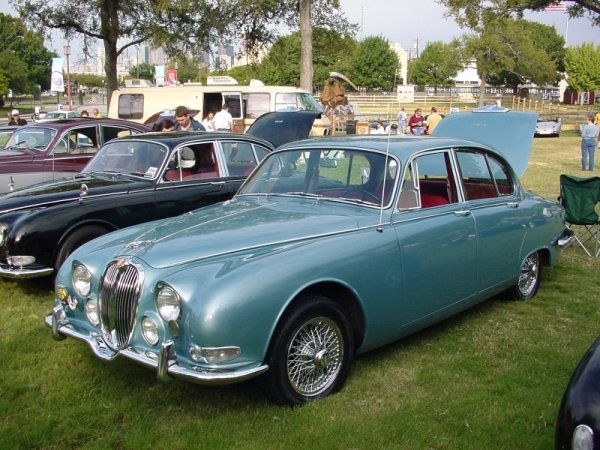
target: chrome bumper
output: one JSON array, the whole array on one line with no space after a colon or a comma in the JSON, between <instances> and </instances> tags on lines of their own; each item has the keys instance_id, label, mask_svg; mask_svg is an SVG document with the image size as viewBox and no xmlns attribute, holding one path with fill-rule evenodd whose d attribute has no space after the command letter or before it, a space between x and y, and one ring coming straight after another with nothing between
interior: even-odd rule
<instances>
[{"instance_id":1,"label":"chrome bumper","mask_svg":"<svg viewBox=\"0 0 600 450\"><path fill-rule=\"evenodd\" d=\"M0 278L9 279L29 279L43 277L51 275L54 272L54 268L27 269L22 267L18 268L12 267L5 264L1 264L0 267Z\"/></svg>"},{"instance_id":2,"label":"chrome bumper","mask_svg":"<svg viewBox=\"0 0 600 450\"><path fill-rule=\"evenodd\" d=\"M209 370L199 366L188 368L179 365L174 350L174 342L170 340L162 343L157 357L151 357L137 352L130 347L119 351L115 351L109 347L101 336L97 334L86 335L73 330L69 325L64 310L62 306L56 306L44 320L45 324L52 329L53 339L62 340L69 336L87 343L91 350L98 358L109 361L121 355L138 363L156 371L158 380L167 381L172 378L176 378L199 384L210 385L221 385L242 382L255 377L267 371L269 366L263 365L255 368L239 370L225 370L221 371Z\"/></svg>"}]
</instances>

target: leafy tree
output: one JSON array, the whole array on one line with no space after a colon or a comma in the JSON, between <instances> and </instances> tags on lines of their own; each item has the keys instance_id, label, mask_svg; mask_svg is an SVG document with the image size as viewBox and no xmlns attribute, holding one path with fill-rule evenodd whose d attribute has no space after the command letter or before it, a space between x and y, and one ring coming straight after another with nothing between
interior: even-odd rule
<instances>
[{"instance_id":1,"label":"leafy tree","mask_svg":"<svg viewBox=\"0 0 600 450\"><path fill-rule=\"evenodd\" d=\"M237 0L232 11L235 22L240 29L244 30L244 41L246 49L250 54L256 55L261 46L267 43L275 42L278 36L277 30L283 25L291 29L300 29L301 50L299 55L300 81L300 86L305 89L312 90L313 82L313 28L325 28L336 32L344 36L352 36L359 27L348 22L341 10L339 0L285 0L281 1L265 0Z\"/></svg>"},{"instance_id":2,"label":"leafy tree","mask_svg":"<svg viewBox=\"0 0 600 450\"><path fill-rule=\"evenodd\" d=\"M0 96L6 95L10 88L15 94L29 94L39 91L38 84L44 89L48 88L50 82L51 60L55 54L44 47L43 36L38 32L29 31L20 19L0 13L0 49L2 49L2 57L0 73L4 81L0 85Z\"/></svg>"},{"instance_id":3,"label":"leafy tree","mask_svg":"<svg viewBox=\"0 0 600 450\"><path fill-rule=\"evenodd\" d=\"M351 63L348 73L349 78L358 86L368 87L376 89L389 90L393 88L396 73L399 63L397 54L390 48L388 40L382 37L371 36L366 38L360 43L356 54Z\"/></svg>"},{"instance_id":4,"label":"leafy tree","mask_svg":"<svg viewBox=\"0 0 600 450\"><path fill-rule=\"evenodd\" d=\"M555 83L559 80L560 75L557 69L563 67L564 53L564 40L556 32L555 28L523 20L508 19L501 19L501 29L497 30L498 23L491 27L486 28L481 38L485 42L496 42L501 45L496 53L497 60L489 59L488 71L486 81L493 85L500 86L511 86L515 94L519 85L531 82L540 85ZM557 44L561 48L556 48Z\"/></svg>"},{"instance_id":5,"label":"leafy tree","mask_svg":"<svg viewBox=\"0 0 600 450\"><path fill-rule=\"evenodd\" d=\"M345 72L349 67L348 62L357 51L358 45L354 39L348 36L342 36L335 32L317 27L314 31L313 54L314 79L318 85L328 78L331 71ZM268 55L258 67L258 74L260 79L267 84L294 85L299 85L301 69L299 65L301 50L301 40L299 31L279 38L270 50ZM309 89L309 92L313 90L312 84Z\"/></svg>"},{"instance_id":6,"label":"leafy tree","mask_svg":"<svg viewBox=\"0 0 600 450\"><path fill-rule=\"evenodd\" d=\"M600 89L600 47L587 43L580 46L569 48L566 55L565 62L566 71L568 75L568 81L570 86L581 93Z\"/></svg>"},{"instance_id":7,"label":"leafy tree","mask_svg":"<svg viewBox=\"0 0 600 450\"><path fill-rule=\"evenodd\" d=\"M456 40L448 44L439 41L431 43L425 48L418 59L413 60L410 65L410 72L409 79L411 83L419 85L424 85L436 87L449 87L454 85L453 79L463 67L460 43Z\"/></svg>"},{"instance_id":8,"label":"leafy tree","mask_svg":"<svg viewBox=\"0 0 600 450\"><path fill-rule=\"evenodd\" d=\"M230 21L229 9L208 0L191 0L170 2L151 0L94 0L79 2L68 0L10 0L25 21L39 25L47 29L58 29L63 31L67 40L75 36L83 37L85 52L94 39L100 40L104 43L105 59L106 86L109 102L111 94L117 87L117 57L129 47L145 42L155 45L164 45L169 54L184 54L191 51L205 50L218 41L221 36L227 35L226 28ZM230 29L229 34L234 33L236 29Z\"/></svg>"}]
</instances>

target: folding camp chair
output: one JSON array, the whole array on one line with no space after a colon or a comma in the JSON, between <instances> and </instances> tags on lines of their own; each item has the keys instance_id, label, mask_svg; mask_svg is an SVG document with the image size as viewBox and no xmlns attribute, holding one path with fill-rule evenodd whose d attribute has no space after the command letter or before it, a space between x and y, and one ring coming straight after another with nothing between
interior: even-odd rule
<instances>
[{"instance_id":1,"label":"folding camp chair","mask_svg":"<svg viewBox=\"0 0 600 450\"><path fill-rule=\"evenodd\" d=\"M593 255L598 257L600 253L600 216L596 206L600 201L600 177L582 178L561 174L560 177L560 195L559 200L565 209L567 226L573 231L572 239L564 246L567 247L576 242L589 256L593 256L588 247L593 246ZM573 229L573 225L581 226L577 229Z\"/></svg>"}]
</instances>

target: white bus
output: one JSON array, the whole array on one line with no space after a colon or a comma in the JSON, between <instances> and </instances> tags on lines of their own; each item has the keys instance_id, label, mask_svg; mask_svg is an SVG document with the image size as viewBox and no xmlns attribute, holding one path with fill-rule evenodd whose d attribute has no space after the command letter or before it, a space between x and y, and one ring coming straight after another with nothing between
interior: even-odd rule
<instances>
[{"instance_id":1,"label":"white bus","mask_svg":"<svg viewBox=\"0 0 600 450\"><path fill-rule=\"evenodd\" d=\"M165 110L174 110L177 106L184 105L190 110L197 110L196 120L201 121L204 115L210 111L217 113L225 102L234 120L234 131L243 133L257 117L267 112L291 109L297 109L323 112L323 107L309 92L295 87L257 85L243 86L232 84L231 77L213 77L217 79L209 80L209 85L196 85L190 84L166 87L147 87L139 86L125 87L113 92L107 117L124 119L141 123L146 123L153 116ZM331 134L331 122L324 114L320 119L316 120L313 127L313 136L323 136Z\"/></svg>"}]
</instances>

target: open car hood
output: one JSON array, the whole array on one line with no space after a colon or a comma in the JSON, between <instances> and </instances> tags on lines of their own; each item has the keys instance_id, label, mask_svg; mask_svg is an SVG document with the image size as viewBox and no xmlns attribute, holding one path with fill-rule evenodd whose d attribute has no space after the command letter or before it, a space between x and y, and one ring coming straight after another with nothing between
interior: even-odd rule
<instances>
[{"instance_id":1,"label":"open car hood","mask_svg":"<svg viewBox=\"0 0 600 450\"><path fill-rule=\"evenodd\" d=\"M278 112L271 112L261 115L248 129L246 133L265 139L277 147L282 145L309 137L315 119L321 116L322 112L304 111L280 111Z\"/></svg>"},{"instance_id":2,"label":"open car hood","mask_svg":"<svg viewBox=\"0 0 600 450\"><path fill-rule=\"evenodd\" d=\"M527 168L537 121L538 113L530 112L513 111L503 108L494 106L490 107L477 108L471 112L451 114L446 116L432 132L432 136L459 138L474 141L488 146L500 152L508 161L518 176L522 176Z\"/></svg>"}]
</instances>

